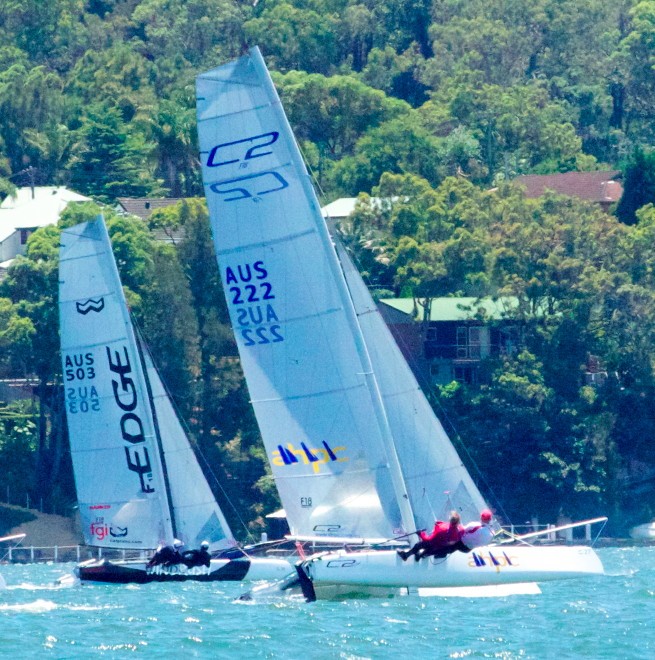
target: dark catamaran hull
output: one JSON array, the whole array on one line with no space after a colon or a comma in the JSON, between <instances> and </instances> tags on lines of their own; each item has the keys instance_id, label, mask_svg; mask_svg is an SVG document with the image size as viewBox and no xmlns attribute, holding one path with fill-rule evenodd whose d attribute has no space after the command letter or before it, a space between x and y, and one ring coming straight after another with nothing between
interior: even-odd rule
<instances>
[{"instance_id":1,"label":"dark catamaran hull","mask_svg":"<svg viewBox=\"0 0 655 660\"><path fill-rule=\"evenodd\" d=\"M224 559L212 560L210 567L197 567L189 568L183 565L147 567L145 561L126 561L91 560L78 565L75 569L75 575L83 582L93 582L119 584L142 584L154 582L171 582L194 581L203 582L281 579L295 569L285 560L269 558L239 558L234 560Z\"/></svg>"}]
</instances>

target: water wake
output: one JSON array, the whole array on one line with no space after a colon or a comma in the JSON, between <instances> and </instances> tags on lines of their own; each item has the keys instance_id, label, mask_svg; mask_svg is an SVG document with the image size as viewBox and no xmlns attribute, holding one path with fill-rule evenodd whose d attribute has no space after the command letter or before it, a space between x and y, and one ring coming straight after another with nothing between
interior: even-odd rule
<instances>
[{"instance_id":1,"label":"water wake","mask_svg":"<svg viewBox=\"0 0 655 660\"><path fill-rule=\"evenodd\" d=\"M16 604L0 603L0 611L5 611L28 612L38 614L53 611L59 607L57 604L51 601L42 599L36 599L38 600L28 603Z\"/></svg>"}]
</instances>

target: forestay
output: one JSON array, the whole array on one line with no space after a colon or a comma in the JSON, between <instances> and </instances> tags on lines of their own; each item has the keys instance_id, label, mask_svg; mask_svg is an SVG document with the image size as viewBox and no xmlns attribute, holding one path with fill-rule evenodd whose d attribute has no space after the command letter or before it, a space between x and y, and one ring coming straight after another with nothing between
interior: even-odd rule
<instances>
[{"instance_id":1,"label":"forestay","mask_svg":"<svg viewBox=\"0 0 655 660\"><path fill-rule=\"evenodd\" d=\"M341 243L336 240L337 251L379 386L414 515L419 527L428 527L436 517L446 521L451 509L457 510L464 521L477 520L480 512L486 505L480 493L427 400L387 326L361 277Z\"/></svg>"},{"instance_id":2,"label":"forestay","mask_svg":"<svg viewBox=\"0 0 655 660\"><path fill-rule=\"evenodd\" d=\"M367 364L359 330L341 272L310 181L276 93L258 50L254 49L245 57L201 75L197 82L198 127L205 188L221 275L250 394L270 463L292 532L301 535L389 537L402 530L402 517L396 494L401 486L395 453L386 445L384 419Z\"/></svg>"},{"instance_id":3,"label":"forestay","mask_svg":"<svg viewBox=\"0 0 655 660\"><path fill-rule=\"evenodd\" d=\"M67 419L83 534L86 544L104 547L125 548L155 548L161 540L172 538L173 530L151 408L142 367L108 236L103 221L99 219L62 230L60 251L59 300L62 363Z\"/></svg>"}]
</instances>

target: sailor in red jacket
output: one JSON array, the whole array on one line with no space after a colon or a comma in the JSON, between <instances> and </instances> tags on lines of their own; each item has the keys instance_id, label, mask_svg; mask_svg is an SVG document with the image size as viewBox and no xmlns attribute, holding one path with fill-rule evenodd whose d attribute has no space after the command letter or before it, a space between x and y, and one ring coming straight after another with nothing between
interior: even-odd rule
<instances>
[{"instance_id":1,"label":"sailor in red jacket","mask_svg":"<svg viewBox=\"0 0 655 660\"><path fill-rule=\"evenodd\" d=\"M461 539L464 529L460 523L460 516L456 511L452 511L449 522L437 521L431 534L427 535L424 531L418 532L421 540L414 545L410 550L406 551L399 550L398 554L404 561L413 554L416 561L425 556L434 556L438 558L442 558L458 549L458 544Z\"/></svg>"}]
</instances>

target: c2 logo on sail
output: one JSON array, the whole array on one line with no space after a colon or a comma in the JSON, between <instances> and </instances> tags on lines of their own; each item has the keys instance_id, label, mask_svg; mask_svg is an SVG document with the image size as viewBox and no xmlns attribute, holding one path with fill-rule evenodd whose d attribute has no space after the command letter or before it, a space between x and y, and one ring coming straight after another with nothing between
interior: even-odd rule
<instances>
[{"instance_id":1,"label":"c2 logo on sail","mask_svg":"<svg viewBox=\"0 0 655 660\"><path fill-rule=\"evenodd\" d=\"M250 160L272 154L272 150L262 151L262 149L275 143L279 137L279 131L270 132L246 138L239 140L220 144L213 147L210 151L206 163L207 167L214 168ZM244 150L247 145L253 145L248 148Z\"/></svg>"}]
</instances>

